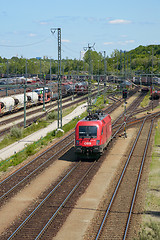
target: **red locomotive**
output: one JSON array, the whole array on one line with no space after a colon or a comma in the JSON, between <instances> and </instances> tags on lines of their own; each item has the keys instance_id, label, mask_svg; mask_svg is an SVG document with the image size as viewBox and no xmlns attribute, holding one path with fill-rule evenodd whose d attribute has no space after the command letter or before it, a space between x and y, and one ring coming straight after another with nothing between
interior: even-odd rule
<instances>
[{"instance_id":1,"label":"red locomotive","mask_svg":"<svg viewBox=\"0 0 160 240\"><path fill-rule=\"evenodd\" d=\"M112 132L111 119L110 115L104 115L104 113L99 111L99 112L92 114L90 114L85 118L79 121L76 126L75 131L75 151L77 158L82 157L89 157L97 155L101 155L103 153L104 149L107 145L111 139Z\"/></svg>"}]
</instances>

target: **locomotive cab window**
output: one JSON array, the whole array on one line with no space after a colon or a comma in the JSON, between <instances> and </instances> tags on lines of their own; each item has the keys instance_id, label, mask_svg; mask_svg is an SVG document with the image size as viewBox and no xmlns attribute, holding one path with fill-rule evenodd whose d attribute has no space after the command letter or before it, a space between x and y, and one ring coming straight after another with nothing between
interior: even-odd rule
<instances>
[{"instance_id":1,"label":"locomotive cab window","mask_svg":"<svg viewBox=\"0 0 160 240\"><path fill-rule=\"evenodd\" d=\"M103 127L102 130L101 135L103 135Z\"/></svg>"},{"instance_id":2,"label":"locomotive cab window","mask_svg":"<svg viewBox=\"0 0 160 240\"><path fill-rule=\"evenodd\" d=\"M79 126L79 138L97 138L97 127L95 126Z\"/></svg>"}]
</instances>

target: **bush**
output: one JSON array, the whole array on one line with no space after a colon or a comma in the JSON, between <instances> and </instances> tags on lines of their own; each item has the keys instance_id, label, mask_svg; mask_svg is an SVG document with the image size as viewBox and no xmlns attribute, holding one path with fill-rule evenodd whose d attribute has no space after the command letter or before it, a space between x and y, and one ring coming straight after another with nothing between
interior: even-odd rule
<instances>
[{"instance_id":1,"label":"bush","mask_svg":"<svg viewBox=\"0 0 160 240\"><path fill-rule=\"evenodd\" d=\"M35 149L35 144L29 144L31 145L27 145L26 152L27 156L31 156L32 155L36 152Z\"/></svg>"},{"instance_id":2,"label":"bush","mask_svg":"<svg viewBox=\"0 0 160 240\"><path fill-rule=\"evenodd\" d=\"M53 120L57 119L57 112L56 114L53 110L52 112L49 112L47 116L47 120Z\"/></svg>"},{"instance_id":3,"label":"bush","mask_svg":"<svg viewBox=\"0 0 160 240\"><path fill-rule=\"evenodd\" d=\"M20 138L22 135L22 133L21 129L16 126L15 126L11 128L10 132L10 136L13 138Z\"/></svg>"}]
</instances>

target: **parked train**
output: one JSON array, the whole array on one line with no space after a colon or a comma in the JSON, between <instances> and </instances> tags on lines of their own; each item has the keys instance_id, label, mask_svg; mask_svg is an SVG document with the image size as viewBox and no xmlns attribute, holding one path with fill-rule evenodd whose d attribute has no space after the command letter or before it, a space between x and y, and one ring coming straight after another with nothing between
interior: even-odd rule
<instances>
[{"instance_id":1,"label":"parked train","mask_svg":"<svg viewBox=\"0 0 160 240\"><path fill-rule=\"evenodd\" d=\"M24 107L24 93L20 94L17 94L0 98L0 116L3 115L7 113L14 112ZM26 93L26 106L29 107L33 105L35 105L43 103L43 88L38 88L31 91L27 92ZM50 102L48 101L54 100L58 98L58 92L56 86L57 85L52 86L44 88L44 98L45 102ZM66 87L62 87L62 97L63 97L67 96L67 92L65 88Z\"/></svg>"},{"instance_id":2,"label":"parked train","mask_svg":"<svg viewBox=\"0 0 160 240\"><path fill-rule=\"evenodd\" d=\"M109 142L111 139L112 131L111 118L109 114L105 115L103 112L99 111L99 112L93 114L89 114L86 118L83 119L78 122L75 128L75 153L78 159L79 158L81 157L90 158L101 155Z\"/></svg>"},{"instance_id":3,"label":"parked train","mask_svg":"<svg viewBox=\"0 0 160 240\"><path fill-rule=\"evenodd\" d=\"M26 103L27 107L34 105L43 103L43 96L46 103L52 100L56 100L58 97L58 83L56 82L52 82L51 84L44 88L44 97L43 94L43 88L39 88L35 89L32 87L27 88L26 99ZM7 113L16 111L19 109L23 108L24 104L24 93L20 93L22 94L17 94L4 97L0 97L0 116ZM66 81L64 85L62 82L61 88L62 98L70 95L73 93L77 93L75 86L78 83L67 82ZM84 94L87 93L86 91L82 93Z\"/></svg>"},{"instance_id":4,"label":"parked train","mask_svg":"<svg viewBox=\"0 0 160 240\"><path fill-rule=\"evenodd\" d=\"M75 91L77 94L78 95L83 95L88 93L88 83L84 81L82 82L78 82L80 83L75 84Z\"/></svg>"}]
</instances>

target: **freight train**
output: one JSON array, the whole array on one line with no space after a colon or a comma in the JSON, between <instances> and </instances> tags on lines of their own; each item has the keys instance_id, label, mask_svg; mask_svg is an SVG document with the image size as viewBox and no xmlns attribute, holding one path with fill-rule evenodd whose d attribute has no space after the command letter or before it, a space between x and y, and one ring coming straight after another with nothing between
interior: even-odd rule
<instances>
[{"instance_id":1,"label":"freight train","mask_svg":"<svg viewBox=\"0 0 160 240\"><path fill-rule=\"evenodd\" d=\"M111 139L112 133L112 131L111 118L109 114L105 115L102 111L98 111L98 112L91 114L90 114L85 118L79 121L76 126L75 129L75 151L76 157L77 159L84 158L91 158L102 155L102 154L104 150L107 146Z\"/></svg>"},{"instance_id":2,"label":"freight train","mask_svg":"<svg viewBox=\"0 0 160 240\"><path fill-rule=\"evenodd\" d=\"M0 97L0 116L1 116L8 113L17 111L18 110L23 108L24 104L24 93L20 93L22 94L17 94L4 97ZM27 107L31 107L30 106L39 104L43 103L43 88L39 88L35 89L31 87L29 88L27 88L26 99L26 103ZM53 83L44 88L44 99L46 103L52 100L56 100L58 97L58 83L56 82L51 82ZM66 84L62 83L61 88L62 98L70 95L73 93L78 93L77 88L76 90L75 85L80 85L78 83L66 82L64 83ZM89 91L88 90L83 91L83 94L85 94ZM80 86L82 84L81 82ZM85 82L84 84L82 85L85 85Z\"/></svg>"},{"instance_id":3,"label":"freight train","mask_svg":"<svg viewBox=\"0 0 160 240\"><path fill-rule=\"evenodd\" d=\"M24 107L24 93L20 94L17 94L9 96L4 97L0 97L0 116L2 116L9 113L18 111ZM29 107L33 105L38 105L42 103L43 103L43 88L38 88L36 89L31 90L33 91L26 92L26 106ZM44 100L46 103L52 100L54 100L58 98L58 95L57 84L54 84L54 86L46 87L44 89ZM63 97L67 96L67 92L65 87L62 86L62 97Z\"/></svg>"}]
</instances>

